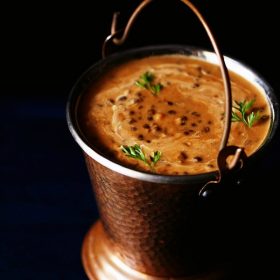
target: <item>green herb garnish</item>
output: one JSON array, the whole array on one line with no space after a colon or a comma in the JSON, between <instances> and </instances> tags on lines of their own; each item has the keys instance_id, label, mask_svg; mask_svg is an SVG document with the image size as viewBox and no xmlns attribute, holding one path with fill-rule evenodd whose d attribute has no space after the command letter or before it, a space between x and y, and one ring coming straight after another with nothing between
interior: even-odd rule
<instances>
[{"instance_id":1,"label":"green herb garnish","mask_svg":"<svg viewBox=\"0 0 280 280\"><path fill-rule=\"evenodd\" d=\"M153 156L150 156L151 161L154 166L159 160L161 156L161 152L157 151L156 150L153 154Z\"/></svg>"},{"instance_id":2,"label":"green herb garnish","mask_svg":"<svg viewBox=\"0 0 280 280\"><path fill-rule=\"evenodd\" d=\"M122 152L127 156L142 161L153 170L155 165L159 160L161 156L161 152L157 151L153 152L153 154L154 155L150 156L150 161L148 161L143 151L139 145L137 144L136 144L133 146L122 145L121 148Z\"/></svg>"},{"instance_id":3,"label":"green herb garnish","mask_svg":"<svg viewBox=\"0 0 280 280\"><path fill-rule=\"evenodd\" d=\"M232 111L232 122L242 122L250 128L253 126L256 121L260 119L260 114L258 110L255 114L255 112L251 112L249 115L248 112L252 107L255 101L255 99L252 100L247 102L246 101L245 99L243 102L234 101L236 105L233 106L233 109L237 110L239 113Z\"/></svg>"},{"instance_id":4,"label":"green herb garnish","mask_svg":"<svg viewBox=\"0 0 280 280\"><path fill-rule=\"evenodd\" d=\"M152 84L152 81L153 83L155 77L154 76L151 72L145 72L144 74L140 76L140 79L135 82L135 85L139 87L144 88L152 92L153 95L157 95L163 87L163 85L159 83L157 84Z\"/></svg>"}]
</instances>

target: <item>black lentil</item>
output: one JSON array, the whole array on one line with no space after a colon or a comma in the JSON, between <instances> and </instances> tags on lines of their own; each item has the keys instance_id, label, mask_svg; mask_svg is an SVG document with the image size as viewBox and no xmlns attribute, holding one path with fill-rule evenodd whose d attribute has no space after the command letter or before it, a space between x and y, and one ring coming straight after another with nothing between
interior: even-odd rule
<instances>
[{"instance_id":1,"label":"black lentil","mask_svg":"<svg viewBox=\"0 0 280 280\"><path fill-rule=\"evenodd\" d=\"M196 82L196 84L195 82L192 86L192 88L197 88L201 85L200 84Z\"/></svg>"},{"instance_id":2,"label":"black lentil","mask_svg":"<svg viewBox=\"0 0 280 280\"><path fill-rule=\"evenodd\" d=\"M150 129L150 125L149 124L145 124L144 123L143 128L148 129Z\"/></svg>"},{"instance_id":3,"label":"black lentil","mask_svg":"<svg viewBox=\"0 0 280 280\"><path fill-rule=\"evenodd\" d=\"M152 109L149 109L147 113L149 114L147 115L155 115L156 111L154 108L150 108Z\"/></svg>"},{"instance_id":4,"label":"black lentil","mask_svg":"<svg viewBox=\"0 0 280 280\"><path fill-rule=\"evenodd\" d=\"M174 110L170 110L169 109L168 114L173 115L175 115L177 112Z\"/></svg>"},{"instance_id":5,"label":"black lentil","mask_svg":"<svg viewBox=\"0 0 280 280\"><path fill-rule=\"evenodd\" d=\"M202 162L203 158L200 156L196 156L195 158L194 156L194 161L197 162Z\"/></svg>"},{"instance_id":6,"label":"black lentil","mask_svg":"<svg viewBox=\"0 0 280 280\"><path fill-rule=\"evenodd\" d=\"M194 110L191 114L194 116L199 117L201 116L200 113L199 113L195 111Z\"/></svg>"},{"instance_id":7,"label":"black lentil","mask_svg":"<svg viewBox=\"0 0 280 280\"><path fill-rule=\"evenodd\" d=\"M123 101L127 100L127 97L126 96L122 96L120 97L119 97L118 101Z\"/></svg>"},{"instance_id":8,"label":"black lentil","mask_svg":"<svg viewBox=\"0 0 280 280\"><path fill-rule=\"evenodd\" d=\"M203 130L203 132L208 133L210 131L210 127L206 126L208 127L204 127Z\"/></svg>"},{"instance_id":9,"label":"black lentil","mask_svg":"<svg viewBox=\"0 0 280 280\"><path fill-rule=\"evenodd\" d=\"M182 162L184 162L188 157L185 151L181 151L178 157L178 159Z\"/></svg>"},{"instance_id":10,"label":"black lentil","mask_svg":"<svg viewBox=\"0 0 280 280\"><path fill-rule=\"evenodd\" d=\"M180 124L183 125L185 125L187 120L189 119L185 116L182 116L180 120Z\"/></svg>"}]
</instances>

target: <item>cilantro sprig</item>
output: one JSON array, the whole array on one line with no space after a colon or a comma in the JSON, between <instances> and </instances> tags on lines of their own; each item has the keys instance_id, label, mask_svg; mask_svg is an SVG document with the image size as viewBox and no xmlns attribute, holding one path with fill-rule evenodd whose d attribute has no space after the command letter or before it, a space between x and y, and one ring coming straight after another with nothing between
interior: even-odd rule
<instances>
[{"instance_id":1,"label":"cilantro sprig","mask_svg":"<svg viewBox=\"0 0 280 280\"><path fill-rule=\"evenodd\" d=\"M153 84L155 77L152 73L147 71L139 77L141 78L135 82L135 85L142 88L146 89L152 92L153 95L157 95L163 87L163 85L159 83L157 84Z\"/></svg>"},{"instance_id":2,"label":"cilantro sprig","mask_svg":"<svg viewBox=\"0 0 280 280\"><path fill-rule=\"evenodd\" d=\"M245 99L243 102L234 101L235 105L233 106L232 115L232 122L241 122L248 126L250 129L256 122L256 121L260 119L260 113L259 111L255 112L253 111L250 113L247 112L252 108L252 107L255 101L255 99L252 100L247 102Z\"/></svg>"},{"instance_id":3,"label":"cilantro sprig","mask_svg":"<svg viewBox=\"0 0 280 280\"><path fill-rule=\"evenodd\" d=\"M145 155L145 154L141 148L140 145L136 144L132 146L122 145L121 148L122 152L128 157L129 157L142 161L153 170L156 163L160 160L161 156L161 152L160 151L156 151L152 153L154 154L150 156L150 160L148 161Z\"/></svg>"}]
</instances>

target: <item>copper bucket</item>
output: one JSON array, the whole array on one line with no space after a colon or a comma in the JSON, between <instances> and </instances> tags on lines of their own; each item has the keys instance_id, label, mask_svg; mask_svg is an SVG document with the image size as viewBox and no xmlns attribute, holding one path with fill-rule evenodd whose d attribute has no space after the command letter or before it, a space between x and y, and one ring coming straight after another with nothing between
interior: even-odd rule
<instances>
[{"instance_id":1,"label":"copper bucket","mask_svg":"<svg viewBox=\"0 0 280 280\"><path fill-rule=\"evenodd\" d=\"M234 231L221 217L220 212L227 213L230 222L232 204L231 195L241 173L239 169L240 162L246 160L245 154L237 147L226 147L230 127L231 107L231 98L230 85L224 59L221 55L209 28L197 10L187 1L183 1L196 13L204 25L217 54L195 48L175 45L140 48L112 55L98 62L85 72L75 85L70 95L67 106L67 120L72 135L83 150L96 199L101 219L95 223L88 233L83 243L82 252L83 265L89 278L93 280L122 280L207 279L224 279L234 249L228 242ZM182 53L188 56L195 56L220 65L225 84L227 113L225 120L225 129L218 158L220 171L203 174L172 176L150 174L130 169L106 158L98 149L88 142L80 128L77 118L77 110L80 97L94 82L103 73L113 65L129 58L145 57L151 54L169 54ZM248 80L254 84L258 84L265 92L271 108L271 128L264 143L256 154L260 154L263 149L269 143L275 132L278 121L278 106L272 90L268 84L261 77L244 65L225 56L227 67L234 72L240 73ZM235 168L225 168L225 160L230 153L236 157ZM146 5L152 1L148 0L143 2L137 10L137 14ZM213 196L202 196L214 189L219 189ZM116 39L115 32L106 41ZM134 13L128 25L136 18ZM105 46L103 50L105 55Z\"/></svg>"}]
</instances>

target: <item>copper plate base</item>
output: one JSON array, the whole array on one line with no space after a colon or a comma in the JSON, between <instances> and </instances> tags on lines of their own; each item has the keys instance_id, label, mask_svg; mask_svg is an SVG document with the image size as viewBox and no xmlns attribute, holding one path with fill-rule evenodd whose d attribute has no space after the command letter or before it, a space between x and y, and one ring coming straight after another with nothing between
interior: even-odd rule
<instances>
[{"instance_id":1,"label":"copper plate base","mask_svg":"<svg viewBox=\"0 0 280 280\"><path fill-rule=\"evenodd\" d=\"M217 271L201 275L194 275L192 276L175 278L171 277L158 277L145 274L135 270L131 268L121 261L117 256L113 254L111 249L109 247L108 242L105 237L103 227L100 221L99 221L93 225L87 234L84 240L82 247L82 260L85 271L90 280L219 280L224 279L222 271L217 272Z\"/></svg>"}]
</instances>

